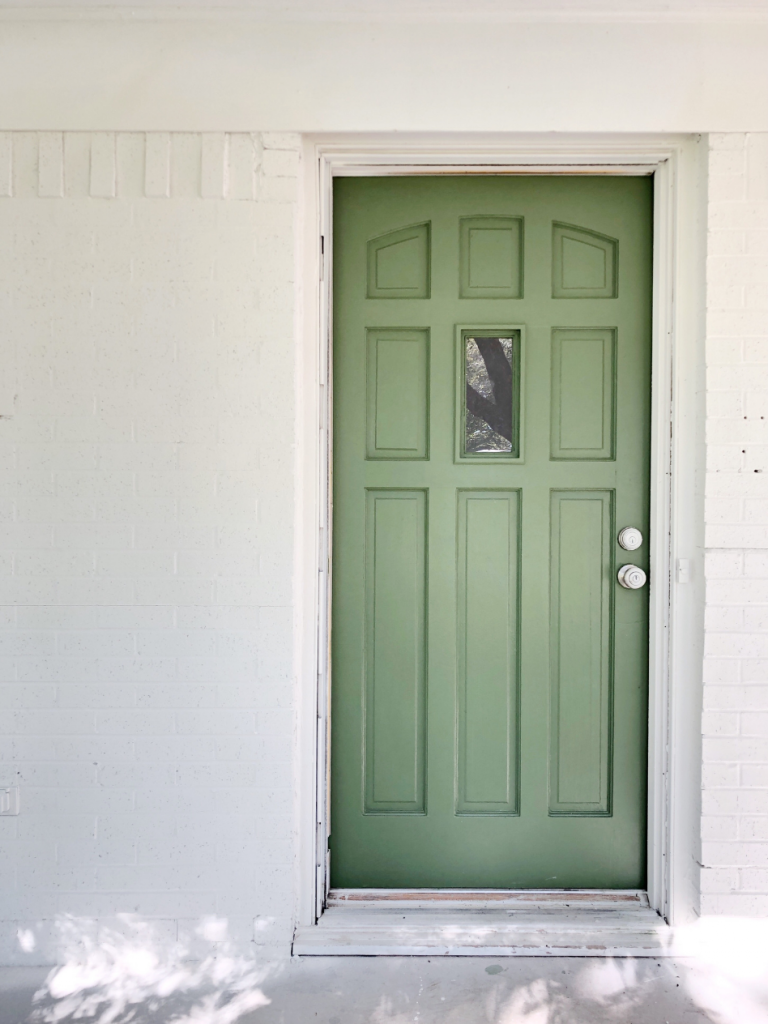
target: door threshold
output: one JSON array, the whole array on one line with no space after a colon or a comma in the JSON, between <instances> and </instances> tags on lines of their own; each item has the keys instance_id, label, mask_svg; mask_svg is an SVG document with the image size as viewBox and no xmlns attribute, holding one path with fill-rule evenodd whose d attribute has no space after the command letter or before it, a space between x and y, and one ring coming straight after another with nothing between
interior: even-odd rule
<instances>
[{"instance_id":1,"label":"door threshold","mask_svg":"<svg viewBox=\"0 0 768 1024\"><path fill-rule=\"evenodd\" d=\"M415 956L620 956L657 957L670 955L672 931L648 904L646 892L632 890L331 890L325 911L315 925L299 927L294 937L293 956Z\"/></svg>"},{"instance_id":2,"label":"door threshold","mask_svg":"<svg viewBox=\"0 0 768 1024\"><path fill-rule=\"evenodd\" d=\"M555 890L535 889L508 890L488 889L330 889L326 904L327 908L352 906L374 908L434 909L438 907L462 909L501 909L509 907L530 907L540 905L549 909L555 907L567 908L572 907L603 909L631 906L649 908L648 895L642 890L575 890L559 889Z\"/></svg>"}]
</instances>

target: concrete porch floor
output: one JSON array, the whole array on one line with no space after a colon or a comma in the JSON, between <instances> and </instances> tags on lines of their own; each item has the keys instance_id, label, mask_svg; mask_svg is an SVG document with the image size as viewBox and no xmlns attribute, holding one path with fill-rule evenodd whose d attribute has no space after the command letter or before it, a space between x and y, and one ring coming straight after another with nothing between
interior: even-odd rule
<instances>
[{"instance_id":1,"label":"concrete porch floor","mask_svg":"<svg viewBox=\"0 0 768 1024\"><path fill-rule=\"evenodd\" d=\"M244 1024L450 1024L699 1024L761 1024L768 1021L768 1000L764 991L749 990L725 977L715 978L690 962L665 959L425 957L307 957L280 963L261 985L271 1002L236 1019ZM0 968L0 1024L24 1024L31 1019L33 995L48 974L48 968ZM201 1024L234 1024L234 1019L223 1010L205 1009L202 992L188 997L174 996L155 1005L136 1007L133 1023L171 1021ZM72 1016L59 1017L51 1003L39 1004L54 1011L38 1020L70 1021ZM99 1021L100 1012L79 1019ZM120 1024L129 1013L108 1019Z\"/></svg>"}]
</instances>

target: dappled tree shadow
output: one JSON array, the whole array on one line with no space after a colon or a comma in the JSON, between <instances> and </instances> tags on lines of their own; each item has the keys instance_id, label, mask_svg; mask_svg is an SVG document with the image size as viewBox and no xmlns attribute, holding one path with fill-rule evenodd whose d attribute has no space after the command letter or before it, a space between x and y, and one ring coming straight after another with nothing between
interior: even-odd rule
<instances>
[{"instance_id":1,"label":"dappled tree shadow","mask_svg":"<svg viewBox=\"0 0 768 1024\"><path fill-rule=\"evenodd\" d=\"M350 957L308 958L267 965L229 938L226 920L206 917L181 940L172 941L154 925L131 915L121 915L110 925L64 915L58 919L60 966L52 971L36 996L30 1024L64 1024L65 1020L100 1024L296 1024L314 1020L322 1024L645 1024L768 1024L768 921L710 917L675 932L666 956L643 958L502 957L489 963L487 957ZM28 930L20 934L21 946L31 952L35 937Z\"/></svg>"}]
</instances>

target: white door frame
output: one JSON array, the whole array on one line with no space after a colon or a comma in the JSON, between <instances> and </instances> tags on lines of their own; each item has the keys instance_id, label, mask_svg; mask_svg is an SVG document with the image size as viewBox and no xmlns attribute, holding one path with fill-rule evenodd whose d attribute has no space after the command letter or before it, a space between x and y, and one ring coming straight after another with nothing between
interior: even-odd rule
<instances>
[{"instance_id":1,"label":"white door frame","mask_svg":"<svg viewBox=\"0 0 768 1024\"><path fill-rule=\"evenodd\" d=\"M322 913L328 880L329 704L331 401L332 182L334 176L443 173L653 174L655 179L651 488L648 809L648 894L651 905L671 924L682 924L699 912L700 726L703 625L704 314L705 190L701 137L644 135L591 136L458 134L411 136L312 136L304 139L304 193L299 218L297 270L300 312L297 334L297 539L295 551L296 648L299 708L298 763L298 925L313 925Z\"/></svg>"}]
</instances>

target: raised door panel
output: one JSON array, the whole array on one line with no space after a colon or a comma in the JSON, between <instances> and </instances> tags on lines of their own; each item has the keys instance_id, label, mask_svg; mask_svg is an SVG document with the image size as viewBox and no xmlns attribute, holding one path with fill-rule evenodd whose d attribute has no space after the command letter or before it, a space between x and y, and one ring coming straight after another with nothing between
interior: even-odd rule
<instances>
[{"instance_id":1,"label":"raised door panel","mask_svg":"<svg viewBox=\"0 0 768 1024\"><path fill-rule=\"evenodd\" d=\"M392 231L370 240L367 245L367 298L430 298L430 224L427 222Z\"/></svg>"},{"instance_id":2,"label":"raised door panel","mask_svg":"<svg viewBox=\"0 0 768 1024\"><path fill-rule=\"evenodd\" d=\"M426 810L425 774L426 632L426 554L427 492L423 490L381 490L367 490L366 494L364 756L364 811L368 814L399 813L423 814Z\"/></svg>"},{"instance_id":3,"label":"raised door panel","mask_svg":"<svg viewBox=\"0 0 768 1024\"><path fill-rule=\"evenodd\" d=\"M428 429L429 331L425 329L370 329L367 333L367 459L423 459L428 457Z\"/></svg>"},{"instance_id":4,"label":"raised door panel","mask_svg":"<svg viewBox=\"0 0 768 1024\"><path fill-rule=\"evenodd\" d=\"M612 619L613 572L611 555L613 531L613 492L608 490L557 490L551 494L550 688L550 786L549 811L551 815L610 815L611 809Z\"/></svg>"},{"instance_id":5,"label":"raised door panel","mask_svg":"<svg viewBox=\"0 0 768 1024\"><path fill-rule=\"evenodd\" d=\"M521 297L523 288L522 273L523 222L521 218L492 216L460 218L460 298L485 298L512 299Z\"/></svg>"},{"instance_id":6,"label":"raised door panel","mask_svg":"<svg viewBox=\"0 0 768 1024\"><path fill-rule=\"evenodd\" d=\"M605 235L581 227L555 222L553 226L552 257L552 293L554 298L615 298L618 294L618 241Z\"/></svg>"},{"instance_id":7,"label":"raised door panel","mask_svg":"<svg viewBox=\"0 0 768 1024\"><path fill-rule=\"evenodd\" d=\"M519 699L518 636L519 491L460 491L458 497L458 629L457 814L517 814L519 810L518 783L519 774L518 711Z\"/></svg>"},{"instance_id":8,"label":"raised door panel","mask_svg":"<svg viewBox=\"0 0 768 1024\"><path fill-rule=\"evenodd\" d=\"M551 458L557 460L612 460L615 456L615 412L616 334L615 329L574 328L552 330L551 423Z\"/></svg>"}]
</instances>

